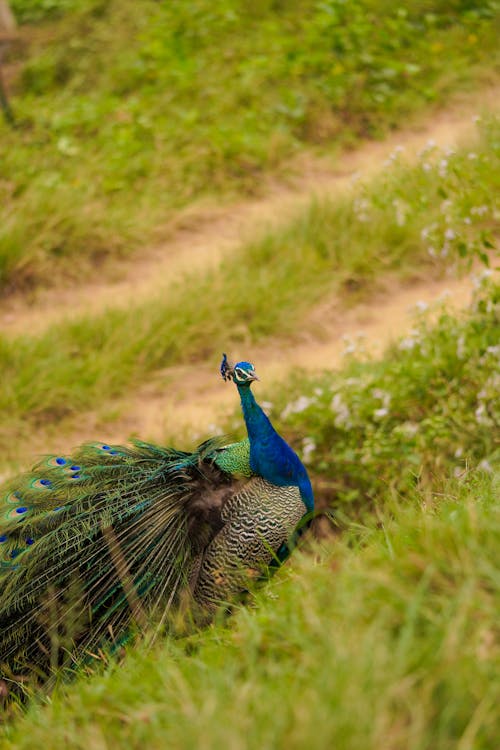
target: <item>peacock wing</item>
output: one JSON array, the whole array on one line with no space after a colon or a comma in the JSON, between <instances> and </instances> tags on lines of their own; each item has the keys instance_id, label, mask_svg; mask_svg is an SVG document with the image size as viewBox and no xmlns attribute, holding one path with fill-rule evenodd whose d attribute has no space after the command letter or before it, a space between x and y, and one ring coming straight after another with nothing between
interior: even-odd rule
<instances>
[{"instance_id":1,"label":"peacock wing","mask_svg":"<svg viewBox=\"0 0 500 750\"><path fill-rule=\"evenodd\" d=\"M259 577L273 559L283 544L287 543L306 510L299 490L296 486L284 487L273 485L260 477L254 477L236 492L222 508L222 528L206 548L198 566L196 580L192 582L193 595L197 603L210 610L231 599L234 594L248 587L249 580Z\"/></svg>"}]
</instances>

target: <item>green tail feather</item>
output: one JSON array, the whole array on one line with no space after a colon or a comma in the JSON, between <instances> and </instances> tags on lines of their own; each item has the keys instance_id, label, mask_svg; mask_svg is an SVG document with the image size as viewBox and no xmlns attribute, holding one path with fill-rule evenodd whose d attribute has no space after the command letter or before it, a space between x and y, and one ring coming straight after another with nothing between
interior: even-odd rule
<instances>
[{"instance_id":1,"label":"green tail feather","mask_svg":"<svg viewBox=\"0 0 500 750\"><path fill-rule=\"evenodd\" d=\"M30 474L11 481L0 501L0 677L34 670L44 675L64 662L98 650L104 641L117 643L134 621L143 626L149 619L162 616L187 585L190 571L199 552L216 531L209 511L200 511L200 499L215 488L231 486L233 471L241 476L250 476L249 453L241 443L224 448L219 440L210 440L191 453L136 442L129 446L109 446L101 443L85 445L70 457L51 457L40 462Z\"/></svg>"}]
</instances>

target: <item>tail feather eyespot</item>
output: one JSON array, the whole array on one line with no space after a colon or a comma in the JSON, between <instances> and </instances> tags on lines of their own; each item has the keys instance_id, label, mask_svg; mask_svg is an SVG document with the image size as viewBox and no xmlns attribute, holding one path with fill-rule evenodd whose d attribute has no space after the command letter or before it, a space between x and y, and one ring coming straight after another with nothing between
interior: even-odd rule
<instances>
[{"instance_id":1,"label":"tail feather eyespot","mask_svg":"<svg viewBox=\"0 0 500 750\"><path fill-rule=\"evenodd\" d=\"M68 462L68 459L65 458L61 456L55 456L50 458L46 461L46 465L49 467L54 468L61 468L65 466Z\"/></svg>"},{"instance_id":2,"label":"tail feather eyespot","mask_svg":"<svg viewBox=\"0 0 500 750\"><path fill-rule=\"evenodd\" d=\"M4 517L8 521L23 521L29 514L32 509L31 507L18 505L17 507L12 508L8 510Z\"/></svg>"}]
</instances>

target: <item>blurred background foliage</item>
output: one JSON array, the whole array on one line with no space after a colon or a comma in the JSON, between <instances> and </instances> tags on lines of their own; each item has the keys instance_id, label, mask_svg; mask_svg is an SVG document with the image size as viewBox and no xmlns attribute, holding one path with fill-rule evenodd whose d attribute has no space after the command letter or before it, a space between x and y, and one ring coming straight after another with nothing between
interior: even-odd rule
<instances>
[{"instance_id":1,"label":"blurred background foliage","mask_svg":"<svg viewBox=\"0 0 500 750\"><path fill-rule=\"evenodd\" d=\"M310 149L328 152L361 138L379 136L423 107L444 101L450 92L490 78L498 56L497 31L498 1L448 2L413 0L402 5L376 0L219 1L89 0L16 0L11 4L21 22L28 53L17 65L12 83L18 128L12 131L0 124L0 291L50 282L61 277L79 278L107 257L132 250L145 241L180 208L202 197L258 190L264 174L280 171L293 155Z\"/></svg>"}]
</instances>

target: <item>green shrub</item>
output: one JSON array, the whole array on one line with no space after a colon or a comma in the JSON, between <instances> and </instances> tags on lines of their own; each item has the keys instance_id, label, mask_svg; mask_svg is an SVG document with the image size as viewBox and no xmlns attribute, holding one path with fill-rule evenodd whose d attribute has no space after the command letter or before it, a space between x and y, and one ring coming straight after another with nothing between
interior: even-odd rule
<instances>
[{"instance_id":1,"label":"green shrub","mask_svg":"<svg viewBox=\"0 0 500 750\"><path fill-rule=\"evenodd\" d=\"M498 395L500 384L500 287L485 280L482 284L470 311L458 317L442 311L436 324L430 326L422 316L408 336L402 339L379 361L352 361L339 373L328 373L318 378L300 378L277 397L272 410L274 421L290 434L303 437L298 445L314 476L318 476L317 491L321 503L330 503L349 513L349 504L371 511L379 498L391 493L406 495L416 486L428 488L448 477L465 475L474 466L490 474L499 460L500 406ZM358 342L347 342L348 357L354 357Z\"/></svg>"},{"instance_id":2,"label":"green shrub","mask_svg":"<svg viewBox=\"0 0 500 750\"><path fill-rule=\"evenodd\" d=\"M10 5L17 19L22 23L31 23L38 22L49 19L53 19L79 8L89 0L10 0Z\"/></svg>"}]
</instances>

